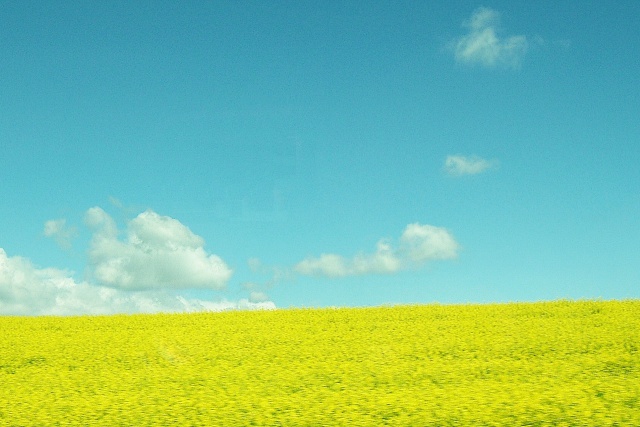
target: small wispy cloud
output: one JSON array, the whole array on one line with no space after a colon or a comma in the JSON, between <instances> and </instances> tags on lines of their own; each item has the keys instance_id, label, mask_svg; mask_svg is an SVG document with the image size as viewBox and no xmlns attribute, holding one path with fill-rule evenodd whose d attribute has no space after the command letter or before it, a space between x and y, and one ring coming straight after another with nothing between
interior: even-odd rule
<instances>
[{"instance_id":1,"label":"small wispy cloud","mask_svg":"<svg viewBox=\"0 0 640 427\"><path fill-rule=\"evenodd\" d=\"M43 232L46 237L53 238L58 245L64 249L69 249L72 245L71 240L76 237L78 233L77 229L66 225L66 219L57 219L55 220L49 220L45 222Z\"/></svg>"},{"instance_id":2,"label":"small wispy cloud","mask_svg":"<svg viewBox=\"0 0 640 427\"><path fill-rule=\"evenodd\" d=\"M193 232L177 220L170 217L159 215L151 210L144 211L127 224L126 239L121 241L118 237L119 231L114 220L101 208L95 207L88 210L85 216L85 222L93 231L89 257L90 268L94 279L101 285L128 290L196 288L223 289L233 272L219 256L207 253L204 249L204 239Z\"/></svg>"},{"instance_id":3,"label":"small wispy cloud","mask_svg":"<svg viewBox=\"0 0 640 427\"><path fill-rule=\"evenodd\" d=\"M468 29L468 33L453 40L449 45L453 52L456 60L460 63L472 65L478 65L490 68L499 67L515 68L519 67L526 53L528 46L527 38L523 35L499 37L500 14L492 9L483 7L476 9L469 20L463 23L464 27Z\"/></svg>"},{"instance_id":4,"label":"small wispy cloud","mask_svg":"<svg viewBox=\"0 0 640 427\"><path fill-rule=\"evenodd\" d=\"M331 253L323 254L318 257L309 257L295 265L293 269L295 273L302 275L332 277L330 278L375 274L391 274L406 269L420 266L430 260L455 258L459 247L453 236L445 228L415 223L407 226L400 237L398 247L394 248L390 242L384 239L377 243L375 253L360 253L350 258Z\"/></svg>"},{"instance_id":5,"label":"small wispy cloud","mask_svg":"<svg viewBox=\"0 0 640 427\"><path fill-rule=\"evenodd\" d=\"M248 300L252 303L256 303L256 304L260 303L264 303L269 301L269 298L267 294L263 292L259 291L252 291L249 296Z\"/></svg>"},{"instance_id":6,"label":"small wispy cloud","mask_svg":"<svg viewBox=\"0 0 640 427\"><path fill-rule=\"evenodd\" d=\"M244 282L240 284L243 289L249 292L249 296L248 300L253 303L260 304L269 302L270 298L267 292L281 282L293 280L295 275L290 269L266 265L257 257L253 257L248 259L247 263L250 270L254 273L258 275L268 276L270 278L266 280Z\"/></svg>"},{"instance_id":7,"label":"small wispy cloud","mask_svg":"<svg viewBox=\"0 0 640 427\"><path fill-rule=\"evenodd\" d=\"M444 165L444 170L448 175L453 176L473 175L481 173L487 170L498 166L498 160L488 160L475 156L449 155L446 159Z\"/></svg>"}]
</instances>

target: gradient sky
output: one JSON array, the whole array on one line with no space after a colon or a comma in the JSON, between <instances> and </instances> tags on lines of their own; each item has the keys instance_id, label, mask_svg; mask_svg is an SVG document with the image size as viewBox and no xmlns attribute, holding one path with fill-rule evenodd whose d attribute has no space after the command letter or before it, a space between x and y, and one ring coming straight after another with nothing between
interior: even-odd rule
<instances>
[{"instance_id":1,"label":"gradient sky","mask_svg":"<svg viewBox=\"0 0 640 427\"><path fill-rule=\"evenodd\" d=\"M146 1L48 1L0 1L0 314L62 314L270 307L362 306L388 304L532 301L565 298L640 298L640 2L552 1L437 2L247 1L184 2Z\"/></svg>"}]
</instances>

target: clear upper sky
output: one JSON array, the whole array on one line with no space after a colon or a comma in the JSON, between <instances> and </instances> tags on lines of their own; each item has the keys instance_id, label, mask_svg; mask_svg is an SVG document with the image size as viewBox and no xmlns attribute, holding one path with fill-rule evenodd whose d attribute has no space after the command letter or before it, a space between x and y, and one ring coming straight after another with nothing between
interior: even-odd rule
<instances>
[{"instance_id":1,"label":"clear upper sky","mask_svg":"<svg viewBox=\"0 0 640 427\"><path fill-rule=\"evenodd\" d=\"M109 1L0 1L0 314L95 313L232 308L528 301L568 298L640 298L640 1L495 1L491 2L355 1Z\"/></svg>"}]
</instances>

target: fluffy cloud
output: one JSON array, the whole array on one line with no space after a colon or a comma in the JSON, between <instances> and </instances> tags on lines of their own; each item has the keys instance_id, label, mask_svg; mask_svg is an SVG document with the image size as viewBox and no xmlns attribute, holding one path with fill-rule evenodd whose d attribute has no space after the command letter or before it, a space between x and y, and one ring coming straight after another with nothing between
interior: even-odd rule
<instances>
[{"instance_id":1,"label":"fluffy cloud","mask_svg":"<svg viewBox=\"0 0 640 427\"><path fill-rule=\"evenodd\" d=\"M459 155L451 155L446 158L444 166L446 173L452 176L472 175L481 173L490 168L497 166L498 162L495 160L486 160L476 156L467 157Z\"/></svg>"},{"instance_id":2,"label":"fluffy cloud","mask_svg":"<svg viewBox=\"0 0 640 427\"><path fill-rule=\"evenodd\" d=\"M475 65L476 64L487 67L494 67L499 66L515 68L519 66L528 48L527 38L523 35L511 36L504 38L498 37L498 26L501 14L488 8L481 7L474 12L470 20L463 24L470 32L454 40L450 45L458 62Z\"/></svg>"},{"instance_id":3,"label":"fluffy cloud","mask_svg":"<svg viewBox=\"0 0 640 427\"><path fill-rule=\"evenodd\" d=\"M451 259L456 257L459 246L451 234L444 228L428 225L422 225L418 223L408 224L400 238L400 254L405 258L409 259L414 263L420 264L430 260L438 260Z\"/></svg>"},{"instance_id":4,"label":"fluffy cloud","mask_svg":"<svg viewBox=\"0 0 640 427\"><path fill-rule=\"evenodd\" d=\"M65 219L59 219L55 220L50 220L45 222L44 228L43 232L45 236L53 238L60 247L67 249L71 247L71 241L77 234L77 230L73 227L67 227Z\"/></svg>"},{"instance_id":5,"label":"fluffy cloud","mask_svg":"<svg viewBox=\"0 0 640 427\"><path fill-rule=\"evenodd\" d=\"M294 272L303 275L334 277L340 277L370 274L390 274L409 268L419 266L430 260L456 258L458 249L458 245L454 238L446 229L429 225L414 223L406 227L400 238L400 246L395 250L387 240L380 240L374 253L366 254L360 253L351 258L345 258L336 254L323 254L318 257L307 258L294 266Z\"/></svg>"},{"instance_id":6,"label":"fluffy cloud","mask_svg":"<svg viewBox=\"0 0 640 427\"><path fill-rule=\"evenodd\" d=\"M140 290L178 288L202 288L219 289L224 288L233 272L219 256L208 254L204 249L204 240L178 221L166 216L161 216L151 210L147 210L128 222L125 240L120 240L118 229L114 221L105 211L97 206L88 210L85 216L85 222L94 232L89 253L89 260L93 277L100 285L129 290Z\"/></svg>"},{"instance_id":7,"label":"fluffy cloud","mask_svg":"<svg viewBox=\"0 0 640 427\"><path fill-rule=\"evenodd\" d=\"M76 282L69 271L50 268L41 269L36 267L27 259L15 256L9 257L4 250L0 247L0 313L7 315L59 315L170 312L199 311L219 311L233 309L275 309L273 302L266 300L255 302L243 299L236 302L224 300L218 302L195 299L188 299L173 295L165 291L123 291L108 287L92 285L86 282Z\"/></svg>"}]
</instances>

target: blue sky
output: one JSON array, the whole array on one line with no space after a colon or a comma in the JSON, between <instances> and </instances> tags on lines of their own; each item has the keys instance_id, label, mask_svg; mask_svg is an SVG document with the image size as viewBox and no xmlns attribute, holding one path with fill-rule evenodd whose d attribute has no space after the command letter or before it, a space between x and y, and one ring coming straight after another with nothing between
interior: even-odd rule
<instances>
[{"instance_id":1,"label":"blue sky","mask_svg":"<svg viewBox=\"0 0 640 427\"><path fill-rule=\"evenodd\" d=\"M254 2L56 2L4 1L0 9L0 314L57 314L171 311L209 309L528 301L564 298L640 298L640 71L639 2L366 2L300 1Z\"/></svg>"}]
</instances>

